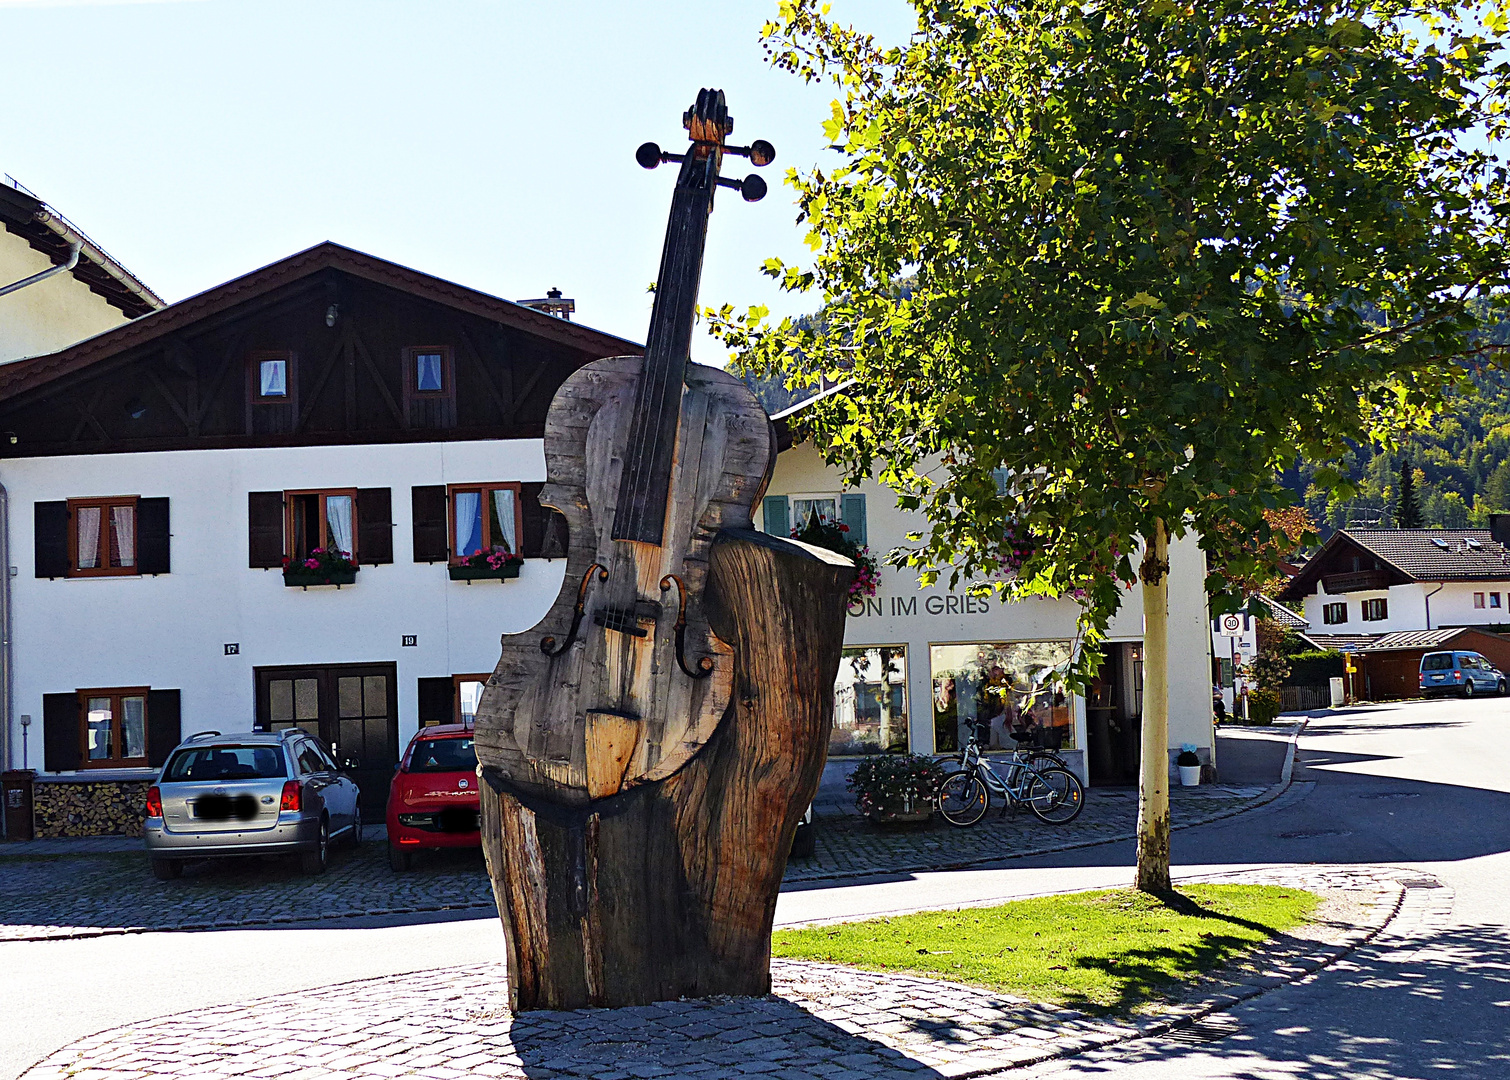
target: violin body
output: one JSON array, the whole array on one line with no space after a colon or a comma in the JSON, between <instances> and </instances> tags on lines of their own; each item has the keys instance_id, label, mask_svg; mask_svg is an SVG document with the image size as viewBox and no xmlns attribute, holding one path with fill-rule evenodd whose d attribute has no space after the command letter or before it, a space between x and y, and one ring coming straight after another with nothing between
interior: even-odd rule
<instances>
[{"instance_id":1,"label":"violin body","mask_svg":"<svg viewBox=\"0 0 1510 1080\"><path fill-rule=\"evenodd\" d=\"M775 437L764 410L747 386L722 370L692 365L683 391L665 538L660 546L611 538L633 401L644 364L643 357L616 357L593 362L573 374L559 390L548 413L545 446L547 480L540 501L565 515L570 533L563 587L545 618L531 631L502 637L502 655L479 709L475 733L479 760L520 790L576 806L672 774L705 744L728 708L733 682L732 647L713 633L704 610L711 543L722 529L748 528L774 465ZM608 613L634 613L634 626L620 626ZM679 635L684 661L699 677L688 676L677 656ZM685 596L685 632L674 632ZM545 638L561 649L554 657L540 646ZM696 664L705 657L713 662L706 676ZM681 583L662 590L668 576Z\"/></svg>"}]
</instances>

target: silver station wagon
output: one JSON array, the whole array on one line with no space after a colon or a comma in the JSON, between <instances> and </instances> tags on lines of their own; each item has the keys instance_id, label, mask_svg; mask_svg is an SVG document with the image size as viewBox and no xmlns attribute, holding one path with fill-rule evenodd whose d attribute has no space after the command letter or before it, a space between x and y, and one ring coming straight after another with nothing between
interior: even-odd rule
<instances>
[{"instance_id":1,"label":"silver station wagon","mask_svg":"<svg viewBox=\"0 0 1510 1080\"><path fill-rule=\"evenodd\" d=\"M202 733L185 740L172 753L146 799L145 844L155 876L165 881L179 876L187 859L259 855L297 855L306 874L321 874L329 864L331 844L337 839L360 843L362 826L357 784L340 770L322 745L298 728L278 732Z\"/></svg>"}]
</instances>

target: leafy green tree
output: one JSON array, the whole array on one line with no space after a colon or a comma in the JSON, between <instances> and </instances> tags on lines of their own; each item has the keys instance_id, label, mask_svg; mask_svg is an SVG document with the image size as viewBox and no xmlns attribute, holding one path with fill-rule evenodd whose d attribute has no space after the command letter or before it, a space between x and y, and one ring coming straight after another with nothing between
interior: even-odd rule
<instances>
[{"instance_id":1,"label":"leafy green tree","mask_svg":"<svg viewBox=\"0 0 1510 1080\"><path fill-rule=\"evenodd\" d=\"M822 452L854 478L875 474L929 523L903 558L924 576L989 582L1009 598L1074 595L1082 600L1082 678L1125 591L1141 578L1147 626L1138 884L1168 888L1167 538L1196 529L1217 567L1207 589L1225 599L1232 579L1254 577L1253 542L1270 539L1261 511L1292 502L1278 475L1299 458L1317 464L1308 481L1349 493L1339 465L1349 450L1425 420L1460 373L1459 362L1493 346L1475 335L1498 314L1496 291L1505 284L1506 173L1484 144L1504 134L1503 13L1454 0L1325 2L1310 0L1100 0L913 0L918 29L896 48L829 20L821 0L784 0L763 36L772 63L806 80L830 80L838 93L824 131L837 152L835 168L789 174L813 255L808 266L765 265L784 288L821 297L822 325L768 324L763 308L708 313L745 370L781 371L793 386L852 376L854 387L813 407L810 430ZM1005 467L1012 479L1002 496L992 472Z\"/></svg>"},{"instance_id":2,"label":"leafy green tree","mask_svg":"<svg viewBox=\"0 0 1510 1080\"><path fill-rule=\"evenodd\" d=\"M1402 458L1399 471L1399 485L1395 495L1394 514L1396 528L1420 528L1422 524L1421 512L1415 485L1415 473L1408 458Z\"/></svg>"}]
</instances>

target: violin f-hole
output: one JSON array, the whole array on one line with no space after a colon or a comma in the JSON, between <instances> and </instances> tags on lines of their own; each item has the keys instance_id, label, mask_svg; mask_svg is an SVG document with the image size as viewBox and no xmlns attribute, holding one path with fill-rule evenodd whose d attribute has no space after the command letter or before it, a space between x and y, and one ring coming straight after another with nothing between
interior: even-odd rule
<instances>
[{"instance_id":1,"label":"violin f-hole","mask_svg":"<svg viewBox=\"0 0 1510 1080\"><path fill-rule=\"evenodd\" d=\"M678 666L689 678L700 679L709 677L713 672L715 665L711 657L705 656L698 661L698 669L694 670L688 664L685 657L686 594L685 585L677 575L667 575L660 580L660 588L664 593L674 583L678 592L678 616L675 625L675 655Z\"/></svg>"},{"instance_id":2,"label":"violin f-hole","mask_svg":"<svg viewBox=\"0 0 1510 1080\"><path fill-rule=\"evenodd\" d=\"M566 652L576 640L584 614L585 598L590 581L595 571L600 581L606 581L609 576L608 572L601 564L594 562L583 576L579 588L577 600L574 608L573 619L569 629L566 641L557 649L555 636L546 636L540 642L539 648L546 656L554 658Z\"/></svg>"}]
</instances>

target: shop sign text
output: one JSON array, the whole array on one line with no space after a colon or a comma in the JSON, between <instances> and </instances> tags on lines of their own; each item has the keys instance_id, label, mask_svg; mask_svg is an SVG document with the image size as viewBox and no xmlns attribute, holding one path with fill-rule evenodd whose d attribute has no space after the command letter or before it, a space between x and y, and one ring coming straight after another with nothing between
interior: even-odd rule
<instances>
[{"instance_id":1,"label":"shop sign text","mask_svg":"<svg viewBox=\"0 0 1510 1080\"><path fill-rule=\"evenodd\" d=\"M935 616L985 614L991 610L991 598L984 596L958 596L951 593L943 595L896 597L871 597L854 600L848 607L848 616L853 617L885 616L897 617L916 616L920 613Z\"/></svg>"}]
</instances>

